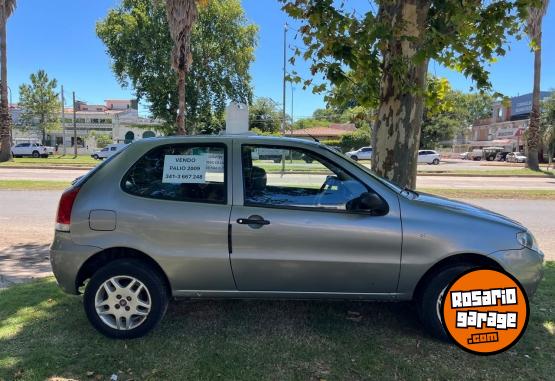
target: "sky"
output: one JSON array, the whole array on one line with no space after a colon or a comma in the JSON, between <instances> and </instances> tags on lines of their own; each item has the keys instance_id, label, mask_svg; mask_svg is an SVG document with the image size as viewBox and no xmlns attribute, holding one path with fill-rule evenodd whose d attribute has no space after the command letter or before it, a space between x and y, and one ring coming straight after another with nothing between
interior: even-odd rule
<instances>
[{"instance_id":1,"label":"sky","mask_svg":"<svg viewBox=\"0 0 555 381\"><path fill-rule=\"evenodd\" d=\"M133 97L133 88L121 88L110 69L110 59L105 52L105 47L95 34L95 23L104 18L110 8L115 8L120 0L58 0L54 1L34 0L19 0L17 8L8 22L8 83L12 91L13 103L18 102L18 85L29 82L29 75L39 69L43 69L60 84L64 85L66 104L71 101L71 92L75 91L78 99L94 104L103 104L105 99L127 99ZM294 28L299 24L282 13L278 0L242 0L247 19L259 26L259 32L256 59L251 68L255 97L269 97L282 104L283 26L287 21ZM527 39L511 42L509 52L490 68L493 89L507 96L514 96L531 92L533 76L533 55L530 51ZM542 90L555 89L555 4L552 0L543 24L543 45ZM299 85L295 85L293 93L294 105L293 118L309 117L315 109L325 107L323 95L312 94L310 89L305 90ZM461 75L432 62L428 71L438 76L446 77L455 89L469 91L473 83ZM309 77L309 64L298 58L295 68L303 77ZM352 0L351 6L365 12L368 6L368 0ZM291 30L287 33L290 45L302 46L302 42L294 39L295 31ZM286 105L287 112L291 113L291 88L288 84Z\"/></svg>"}]
</instances>

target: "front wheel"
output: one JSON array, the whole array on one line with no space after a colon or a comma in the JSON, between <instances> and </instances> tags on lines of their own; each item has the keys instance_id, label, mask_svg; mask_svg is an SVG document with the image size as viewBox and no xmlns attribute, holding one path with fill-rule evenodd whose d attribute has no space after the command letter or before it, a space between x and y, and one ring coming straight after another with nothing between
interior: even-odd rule
<instances>
[{"instance_id":1,"label":"front wheel","mask_svg":"<svg viewBox=\"0 0 555 381\"><path fill-rule=\"evenodd\" d=\"M439 165L440 161L439 159L435 158L432 163L434 164L432 165Z\"/></svg>"},{"instance_id":2,"label":"front wheel","mask_svg":"<svg viewBox=\"0 0 555 381\"><path fill-rule=\"evenodd\" d=\"M96 154L94 155L93 156L94 161L95 160L99 160L99 156Z\"/></svg>"},{"instance_id":3,"label":"front wheel","mask_svg":"<svg viewBox=\"0 0 555 381\"><path fill-rule=\"evenodd\" d=\"M168 303L168 293L161 275L148 268L143 262L133 259L120 259L109 263L94 274L86 288L84 296L84 307L87 317L92 325L101 333L110 338L125 339L137 338L145 335L156 326L165 314Z\"/></svg>"},{"instance_id":4,"label":"front wheel","mask_svg":"<svg viewBox=\"0 0 555 381\"><path fill-rule=\"evenodd\" d=\"M470 265L456 265L442 270L433 276L423 287L419 295L416 296L416 300L419 317L428 332L433 336L444 341L450 341L442 323L442 318L441 307L445 291L451 282L459 275L470 268Z\"/></svg>"},{"instance_id":5,"label":"front wheel","mask_svg":"<svg viewBox=\"0 0 555 381\"><path fill-rule=\"evenodd\" d=\"M39 152L37 151L33 151L32 153L32 157L35 158L39 158L40 156Z\"/></svg>"},{"instance_id":6,"label":"front wheel","mask_svg":"<svg viewBox=\"0 0 555 381\"><path fill-rule=\"evenodd\" d=\"M357 156L355 155L354 155L350 157L352 158L351 159L355 161L358 161L359 160Z\"/></svg>"}]
</instances>

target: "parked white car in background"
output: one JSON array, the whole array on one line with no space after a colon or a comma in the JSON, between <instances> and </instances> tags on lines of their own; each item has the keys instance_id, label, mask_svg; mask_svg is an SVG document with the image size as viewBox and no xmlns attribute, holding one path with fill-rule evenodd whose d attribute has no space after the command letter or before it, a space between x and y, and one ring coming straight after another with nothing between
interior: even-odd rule
<instances>
[{"instance_id":1,"label":"parked white car in background","mask_svg":"<svg viewBox=\"0 0 555 381\"><path fill-rule=\"evenodd\" d=\"M440 154L433 150L419 150L418 154L418 158L417 162L420 163L432 164L437 165L440 163Z\"/></svg>"},{"instance_id":2,"label":"parked white car in background","mask_svg":"<svg viewBox=\"0 0 555 381\"><path fill-rule=\"evenodd\" d=\"M372 147L363 147L359 149L354 151L350 151L346 153L346 157L347 156L356 161L359 160L371 160L373 151Z\"/></svg>"},{"instance_id":3,"label":"parked white car in background","mask_svg":"<svg viewBox=\"0 0 555 381\"><path fill-rule=\"evenodd\" d=\"M525 163L526 161L526 157L523 153L519 152L512 152L506 155L506 162L521 163Z\"/></svg>"},{"instance_id":4,"label":"parked white car in background","mask_svg":"<svg viewBox=\"0 0 555 381\"><path fill-rule=\"evenodd\" d=\"M127 144L112 144L100 149L102 150L94 151L90 156L96 160L106 159L119 151L124 148Z\"/></svg>"},{"instance_id":5,"label":"parked white car in background","mask_svg":"<svg viewBox=\"0 0 555 381\"><path fill-rule=\"evenodd\" d=\"M54 148L45 146L39 143L20 143L12 147L12 156L17 157L30 156L35 158L44 157L46 158L54 153Z\"/></svg>"}]
</instances>

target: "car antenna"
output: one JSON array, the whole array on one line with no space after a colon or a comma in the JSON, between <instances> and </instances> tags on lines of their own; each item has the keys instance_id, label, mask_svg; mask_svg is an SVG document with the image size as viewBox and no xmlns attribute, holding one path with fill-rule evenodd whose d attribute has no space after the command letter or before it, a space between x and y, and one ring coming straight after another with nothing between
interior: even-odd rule
<instances>
[{"instance_id":1,"label":"car antenna","mask_svg":"<svg viewBox=\"0 0 555 381\"><path fill-rule=\"evenodd\" d=\"M316 142L320 143L319 139L318 139L310 134L307 133L307 135L311 138Z\"/></svg>"}]
</instances>

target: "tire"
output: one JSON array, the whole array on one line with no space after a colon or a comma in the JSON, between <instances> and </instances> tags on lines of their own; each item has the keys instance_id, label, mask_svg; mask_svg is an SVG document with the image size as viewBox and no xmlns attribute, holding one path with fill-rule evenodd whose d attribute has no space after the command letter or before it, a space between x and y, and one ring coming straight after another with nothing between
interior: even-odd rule
<instances>
[{"instance_id":1,"label":"tire","mask_svg":"<svg viewBox=\"0 0 555 381\"><path fill-rule=\"evenodd\" d=\"M33 151L31 156L34 158L39 158L40 156L39 152L37 151Z\"/></svg>"},{"instance_id":2,"label":"tire","mask_svg":"<svg viewBox=\"0 0 555 381\"><path fill-rule=\"evenodd\" d=\"M273 161L275 163L281 163L281 158L274 158Z\"/></svg>"},{"instance_id":3,"label":"tire","mask_svg":"<svg viewBox=\"0 0 555 381\"><path fill-rule=\"evenodd\" d=\"M358 161L358 159L359 161L358 156L354 155L350 157L352 158L351 159L355 161Z\"/></svg>"},{"instance_id":4,"label":"tire","mask_svg":"<svg viewBox=\"0 0 555 381\"><path fill-rule=\"evenodd\" d=\"M448 335L445 331L439 313L439 309L441 305L441 295L453 280L460 274L474 266L468 265L457 265L442 269L432 277L431 277L426 285L424 285L416 300L418 313L420 319L426 330L433 336L443 341L451 341Z\"/></svg>"},{"instance_id":5,"label":"tire","mask_svg":"<svg viewBox=\"0 0 555 381\"><path fill-rule=\"evenodd\" d=\"M438 165L440 164L440 160L436 158L435 158L432 163L434 165Z\"/></svg>"},{"instance_id":6,"label":"tire","mask_svg":"<svg viewBox=\"0 0 555 381\"><path fill-rule=\"evenodd\" d=\"M109 263L98 270L87 284L84 295L84 307L86 315L93 327L107 337L118 339L130 339L144 336L154 328L164 316L168 305L168 291L161 275L153 271L140 260L132 259L119 259ZM115 315L107 313L102 318L97 311L96 304L96 299L107 302L102 307L107 311L122 314L130 311L126 318L120 318L118 324ZM110 288L114 289L109 294L106 290ZM119 290L114 286L123 286ZM129 323L128 327L122 326ZM141 314L133 314L133 311ZM142 302L139 306L137 301ZM140 288L139 283L144 287Z\"/></svg>"},{"instance_id":7,"label":"tire","mask_svg":"<svg viewBox=\"0 0 555 381\"><path fill-rule=\"evenodd\" d=\"M95 154L94 156L93 154L93 159L98 160L99 160L99 156Z\"/></svg>"}]
</instances>

